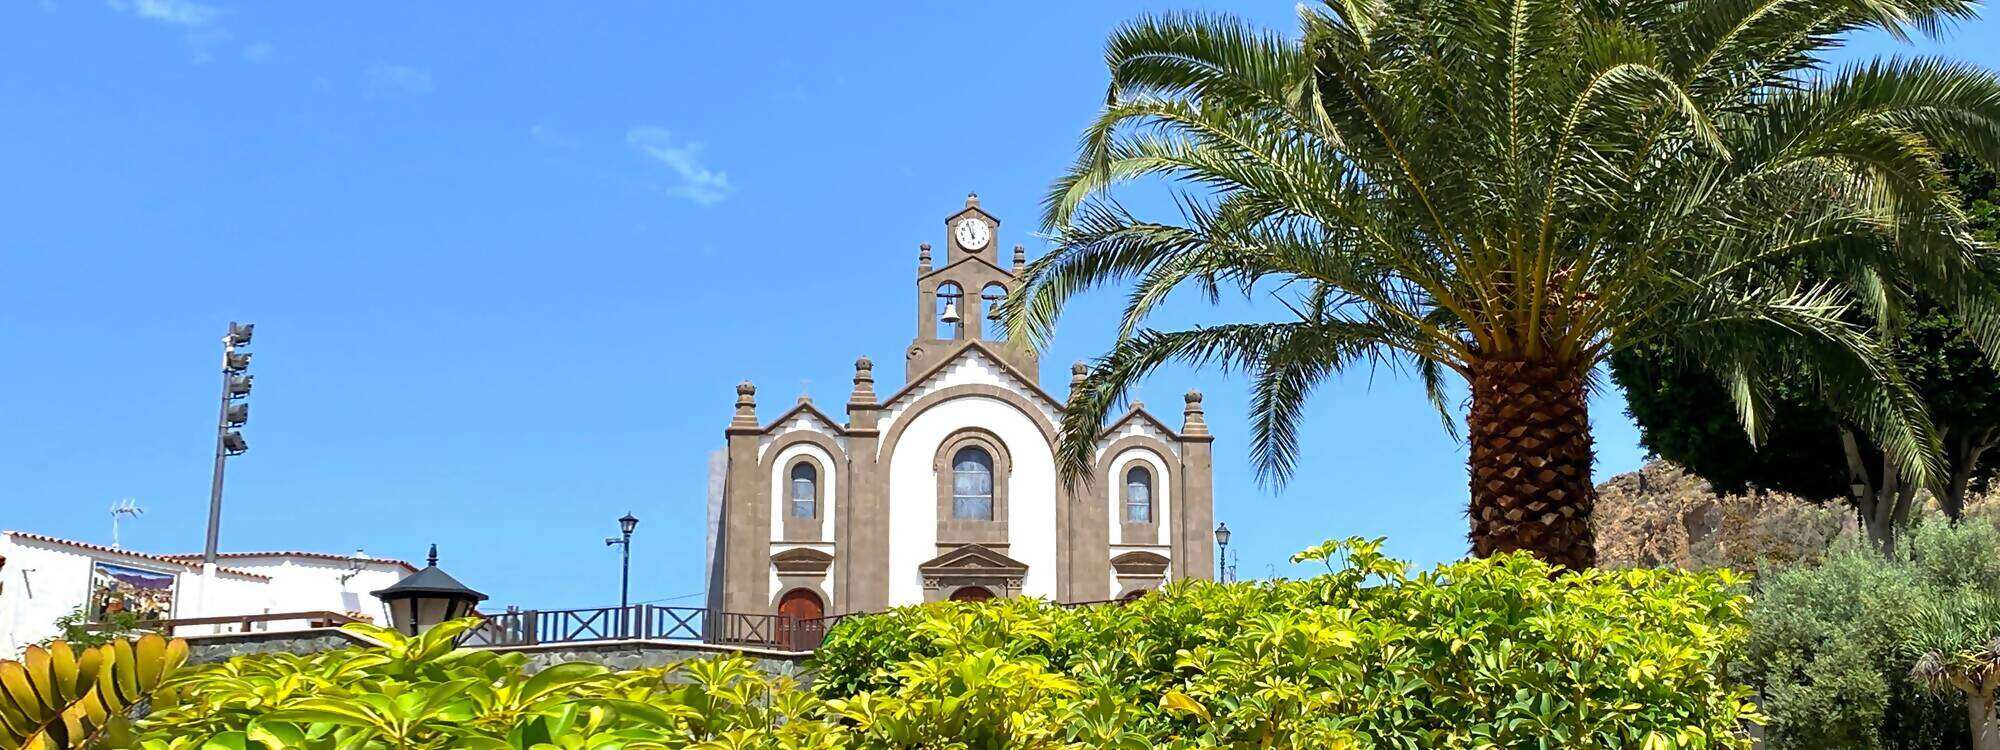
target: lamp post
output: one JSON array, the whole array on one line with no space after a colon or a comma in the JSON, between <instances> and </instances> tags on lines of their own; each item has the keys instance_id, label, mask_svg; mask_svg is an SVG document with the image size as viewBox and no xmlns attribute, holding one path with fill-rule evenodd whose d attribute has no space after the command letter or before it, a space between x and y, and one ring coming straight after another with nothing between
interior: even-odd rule
<instances>
[{"instance_id":1,"label":"lamp post","mask_svg":"<svg viewBox=\"0 0 2000 750\"><path fill-rule=\"evenodd\" d=\"M1219 549L1217 564L1218 582L1226 583L1228 570L1227 563L1227 549L1231 535L1226 523L1219 523L1214 532L1215 539Z\"/></svg>"},{"instance_id":2,"label":"lamp post","mask_svg":"<svg viewBox=\"0 0 2000 750\"><path fill-rule=\"evenodd\" d=\"M605 538L606 546L619 546L621 550L621 569L620 626L622 631L626 619L629 606L629 580L630 546L632 535L639 520L629 513L618 519L621 536Z\"/></svg>"}]
</instances>

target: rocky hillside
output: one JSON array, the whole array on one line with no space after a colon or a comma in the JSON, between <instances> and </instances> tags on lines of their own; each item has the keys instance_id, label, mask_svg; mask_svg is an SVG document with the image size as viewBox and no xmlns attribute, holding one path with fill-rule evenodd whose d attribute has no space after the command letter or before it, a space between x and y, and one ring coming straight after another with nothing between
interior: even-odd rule
<instances>
[{"instance_id":1,"label":"rocky hillside","mask_svg":"<svg viewBox=\"0 0 2000 750\"><path fill-rule=\"evenodd\" d=\"M1600 561L1606 567L1660 566L1699 567L1727 566L1747 571L1816 557L1838 535L1856 524L1842 506L1818 506L1785 494L1716 495L1706 482L1670 463L1655 461L1634 472L1617 475L1600 485L1594 521Z\"/></svg>"}]
</instances>

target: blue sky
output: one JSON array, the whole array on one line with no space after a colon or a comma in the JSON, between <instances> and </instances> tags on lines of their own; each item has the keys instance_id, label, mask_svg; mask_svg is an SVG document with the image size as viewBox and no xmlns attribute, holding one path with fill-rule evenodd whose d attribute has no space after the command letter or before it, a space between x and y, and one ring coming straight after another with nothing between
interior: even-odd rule
<instances>
[{"instance_id":1,"label":"blue sky","mask_svg":"<svg viewBox=\"0 0 2000 750\"><path fill-rule=\"evenodd\" d=\"M339 7L209 0L15 1L0 8L0 526L106 543L112 502L135 497L148 513L123 528L126 546L157 552L200 551L215 417L217 337L229 319L258 323L249 454L232 462L223 547L367 552L415 559L435 540L448 570L506 604L548 608L614 603L616 553L600 543L624 511L640 516L633 599L694 603L702 586L705 456L720 444L738 380L756 380L767 420L807 389L824 404L842 404L857 355L870 355L893 382L912 331L912 275L918 242L942 243L942 221L973 190L1003 222L998 244L1042 248L1033 234L1038 199L1103 98L1102 39L1123 18L1195 3L603 3L518 6L364 3ZM1204 389L1217 444L1217 514L1234 528L1244 577L1286 572L1285 556L1327 536L1388 535L1391 551L1426 564L1464 554L1464 450L1446 437L1415 386L1394 372L1358 373L1319 392L1308 415L1306 465L1281 493L1258 486L1246 460L1243 386L1214 374L1170 369L1148 382L1139 397L1172 414L1188 387ZM1068 364L1107 345L1116 292L1097 293L1072 310L1045 361L1045 381L1061 393ZM1634 434L1614 393L1595 402L1600 479L1639 464ZM1983 20L1923 48L1994 64L1995 24ZM1289 30L1291 4L1237 3L1236 11ZM1167 310L1162 326L1206 319L1191 300ZM1899 51L1871 38L1856 53Z\"/></svg>"}]
</instances>

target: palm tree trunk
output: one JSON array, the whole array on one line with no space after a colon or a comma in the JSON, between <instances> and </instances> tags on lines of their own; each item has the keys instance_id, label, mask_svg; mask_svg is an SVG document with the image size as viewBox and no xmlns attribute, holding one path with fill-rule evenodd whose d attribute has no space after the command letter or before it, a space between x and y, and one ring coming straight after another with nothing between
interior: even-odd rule
<instances>
[{"instance_id":1,"label":"palm tree trunk","mask_svg":"<svg viewBox=\"0 0 2000 750\"><path fill-rule=\"evenodd\" d=\"M1593 453L1587 410L1586 373L1577 367L1535 362L1489 361L1473 364L1471 375L1471 406L1467 419L1470 442L1471 547L1474 554L1481 557L1518 550L1528 551L1545 561L1579 570L1594 566L1597 560L1590 520L1596 496L1591 480Z\"/></svg>"},{"instance_id":2,"label":"palm tree trunk","mask_svg":"<svg viewBox=\"0 0 2000 750\"><path fill-rule=\"evenodd\" d=\"M1991 692L1983 694L1970 694L1966 701L1967 715L1972 735L1973 750L2000 750L2000 697Z\"/></svg>"}]
</instances>

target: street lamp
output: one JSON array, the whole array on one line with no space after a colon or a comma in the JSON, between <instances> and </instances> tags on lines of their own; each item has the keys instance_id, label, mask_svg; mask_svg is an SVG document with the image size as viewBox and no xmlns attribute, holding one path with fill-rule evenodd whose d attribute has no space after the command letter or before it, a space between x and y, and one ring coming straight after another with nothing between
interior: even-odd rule
<instances>
[{"instance_id":1,"label":"street lamp","mask_svg":"<svg viewBox=\"0 0 2000 750\"><path fill-rule=\"evenodd\" d=\"M370 592L389 608L391 628L414 636L443 622L470 615L477 604L489 597L467 587L437 567L437 546L431 544L427 560L427 567L386 588Z\"/></svg>"},{"instance_id":2,"label":"street lamp","mask_svg":"<svg viewBox=\"0 0 2000 750\"><path fill-rule=\"evenodd\" d=\"M621 537L607 537L604 542L608 546L615 545L621 547L621 587L620 614L621 626L626 617L626 611L629 606L629 590L630 546L632 534L639 520L629 513L618 519Z\"/></svg>"},{"instance_id":3,"label":"street lamp","mask_svg":"<svg viewBox=\"0 0 2000 750\"><path fill-rule=\"evenodd\" d=\"M1219 549L1217 564L1218 582L1227 582L1227 549L1231 535L1226 523L1219 523L1214 532L1214 536Z\"/></svg>"}]
</instances>

